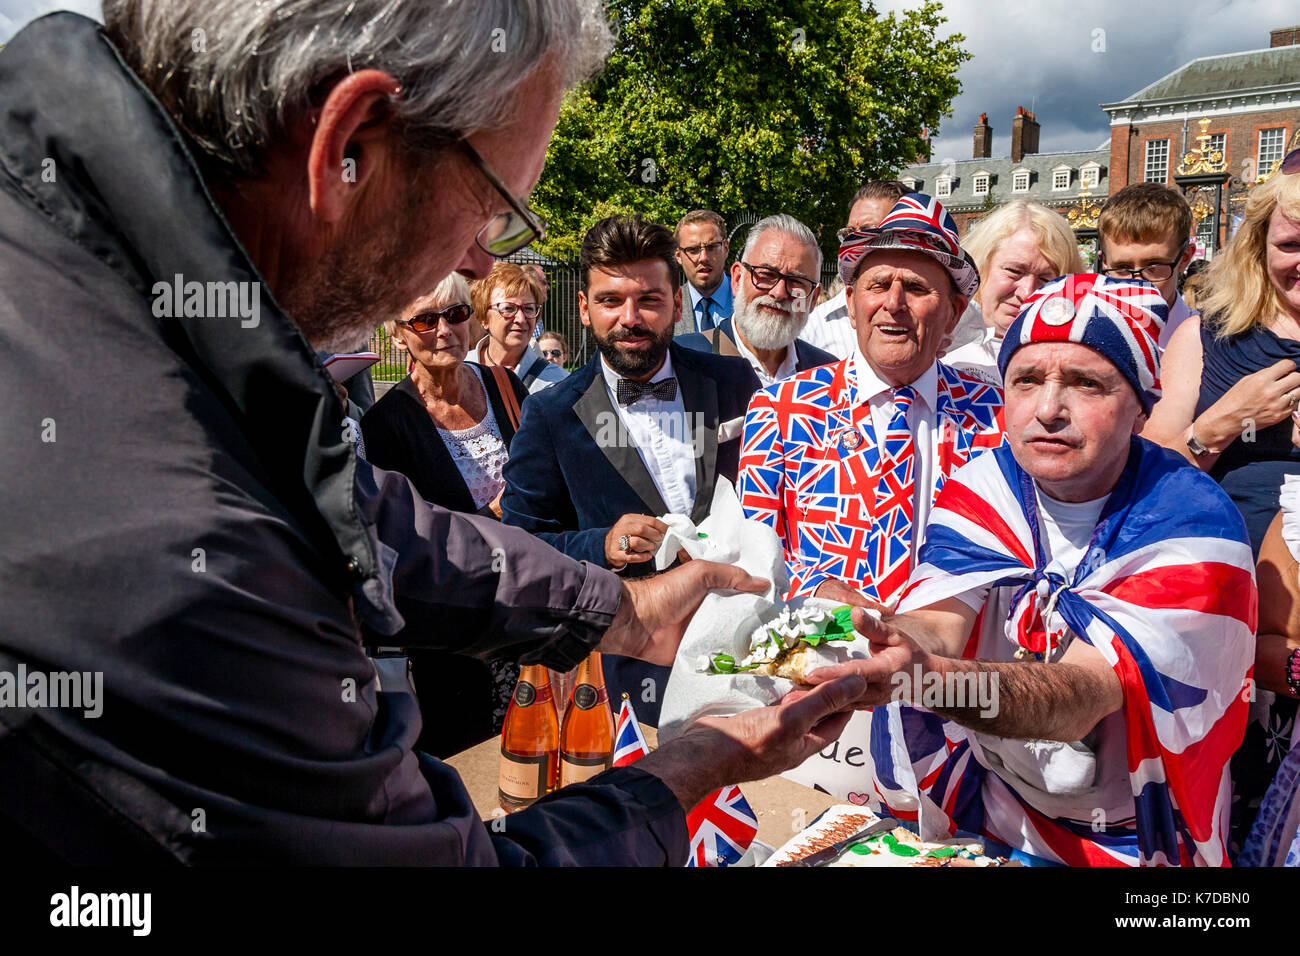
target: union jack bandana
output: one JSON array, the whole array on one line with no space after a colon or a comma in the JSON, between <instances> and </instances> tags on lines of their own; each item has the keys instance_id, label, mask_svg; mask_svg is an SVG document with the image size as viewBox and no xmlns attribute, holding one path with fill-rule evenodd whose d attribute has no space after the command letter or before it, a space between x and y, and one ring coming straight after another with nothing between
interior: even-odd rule
<instances>
[{"instance_id":1,"label":"union jack bandana","mask_svg":"<svg viewBox=\"0 0 1300 956\"><path fill-rule=\"evenodd\" d=\"M1148 414L1161 394L1159 349L1156 345L1168 315L1168 305L1155 285L1144 280L1113 278L1092 272L1061 277L1041 287L1028 299L1014 323L1008 329L998 360L999 371L1004 378L1012 354L1020 347L1031 342L1068 341L1086 345L1108 358L1131 384Z\"/></svg>"},{"instance_id":2,"label":"union jack bandana","mask_svg":"<svg viewBox=\"0 0 1300 956\"><path fill-rule=\"evenodd\" d=\"M979 275L972 257L960 247L957 227L951 216L937 200L926 194L914 193L902 197L877 227L853 231L841 243L838 254L840 274L846 285L852 285L862 260L873 250L891 248L923 252L943 265L955 283L960 294L968 297L973 295L979 284Z\"/></svg>"},{"instance_id":3,"label":"union jack bandana","mask_svg":"<svg viewBox=\"0 0 1300 956\"><path fill-rule=\"evenodd\" d=\"M1086 803L1071 815L1051 816L985 766L979 734L918 708L896 703L873 711L871 749L884 805L898 801L896 791L921 797L920 813L935 816L948 828L978 831L1040 858L1071 865L1227 865L1226 832L1231 789L1229 760L1240 744L1247 719L1258 605L1254 565L1242 516L1213 479L1145 439L1133 437L1126 466L1099 518L1088 553L1068 580L1051 580L1032 482L1006 445L976 459L945 485L931 513L920 555L898 609L904 613L987 588L1012 588L1009 619L990 614L992 593L975 623L962 657L989 659L1004 640L1023 648L1035 642L1037 583L1048 579L1058 609L1076 638L1092 646L1114 670L1123 690L1124 751L1106 758L1126 761L1127 785L1098 768L1097 781L1113 780L1095 797L1119 807L1131 797L1131 809L1099 828Z\"/></svg>"}]
</instances>

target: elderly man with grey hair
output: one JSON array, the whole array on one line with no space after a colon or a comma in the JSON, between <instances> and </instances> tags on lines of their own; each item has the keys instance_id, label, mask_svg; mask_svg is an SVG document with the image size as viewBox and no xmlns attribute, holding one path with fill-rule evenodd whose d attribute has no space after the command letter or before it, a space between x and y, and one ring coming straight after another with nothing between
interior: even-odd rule
<instances>
[{"instance_id":1,"label":"elderly man with grey hair","mask_svg":"<svg viewBox=\"0 0 1300 956\"><path fill-rule=\"evenodd\" d=\"M697 561L660 577L633 582L563 556L524 531L424 503L406 478L357 458L338 397L315 353L355 350L378 323L455 271L479 279L493 261L542 236L543 225L524 200L538 178L564 90L599 66L612 42L599 0L262 0L107 0L104 26L65 12L34 21L0 52L0 244L0 436L0 671L102 676L98 708L0 707L0 837L8 862L402 864L682 864L688 853L685 811L721 785L772 775L837 737L863 684L858 677L797 701L698 726L635 764L593 777L487 828L452 768L413 750L420 714L409 689L381 686L363 645L415 646L571 669L596 649L670 663L687 619L711 587L758 591L766 585L736 569ZM69 341L94 361L94 388L66 354Z\"/></svg>"},{"instance_id":2,"label":"elderly man with grey hair","mask_svg":"<svg viewBox=\"0 0 1300 956\"><path fill-rule=\"evenodd\" d=\"M814 234L807 226L789 214L778 214L762 219L751 228L741 257L731 266L730 281L734 299L734 315L721 321L711 332L680 335L676 342L689 348L743 357L750 363L763 386L774 384L796 373L835 362L835 356L798 338L821 292L819 280L823 255Z\"/></svg>"}]
</instances>

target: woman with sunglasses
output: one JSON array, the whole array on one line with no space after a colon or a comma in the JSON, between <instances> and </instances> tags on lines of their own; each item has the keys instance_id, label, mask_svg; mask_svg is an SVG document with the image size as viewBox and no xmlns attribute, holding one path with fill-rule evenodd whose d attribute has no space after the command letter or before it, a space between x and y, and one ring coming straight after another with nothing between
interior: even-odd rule
<instances>
[{"instance_id":1,"label":"woman with sunglasses","mask_svg":"<svg viewBox=\"0 0 1300 956\"><path fill-rule=\"evenodd\" d=\"M477 319L487 333L478 344L472 360L486 367L501 365L518 375L531 395L567 377L564 369L546 362L531 346L532 334L538 320L545 294L535 274L511 262L497 261L487 277L472 284L472 301Z\"/></svg>"},{"instance_id":2,"label":"woman with sunglasses","mask_svg":"<svg viewBox=\"0 0 1300 956\"><path fill-rule=\"evenodd\" d=\"M1280 507L1279 492L1289 477L1300 476L1300 451L1292 443L1292 415L1300 401L1300 201L1300 150L1290 153L1268 180L1251 188L1242 224L1226 247L1202 275L1201 316L1191 315L1172 334L1162 364L1163 393L1142 435L1177 452L1215 478L1242 512L1257 560L1266 532ZM1296 721L1296 701L1269 692L1261 675L1281 673L1283 644L1261 639L1258 643L1250 717L1242 746L1233 759L1234 798L1231 841L1235 849L1285 749L1278 744ZM1261 621L1265 618L1261 586Z\"/></svg>"},{"instance_id":3,"label":"woman with sunglasses","mask_svg":"<svg viewBox=\"0 0 1300 956\"><path fill-rule=\"evenodd\" d=\"M537 344L543 358L548 362L561 368L565 367L569 360L569 350L567 342L559 332L546 330L538 337Z\"/></svg>"},{"instance_id":4,"label":"woman with sunglasses","mask_svg":"<svg viewBox=\"0 0 1300 956\"><path fill-rule=\"evenodd\" d=\"M412 356L412 372L377 401L361 421L368 459L378 467L405 474L425 500L453 510L499 518L503 468L517 427L518 406L529 394L512 371L501 370L510 394L504 394L496 373L465 360L469 350L472 309L469 285L463 276L453 272L432 291L404 308L399 318L384 323L396 347ZM417 748L440 758L455 754L498 733L518 675L517 665L428 650L411 650L410 657L424 724Z\"/></svg>"}]
</instances>

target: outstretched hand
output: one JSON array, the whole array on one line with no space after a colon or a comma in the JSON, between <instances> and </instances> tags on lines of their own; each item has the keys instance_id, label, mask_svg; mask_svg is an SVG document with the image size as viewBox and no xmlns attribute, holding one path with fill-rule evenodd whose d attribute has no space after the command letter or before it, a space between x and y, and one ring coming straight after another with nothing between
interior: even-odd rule
<instances>
[{"instance_id":1,"label":"outstretched hand","mask_svg":"<svg viewBox=\"0 0 1300 956\"><path fill-rule=\"evenodd\" d=\"M701 718L683 734L640 760L636 766L660 777L688 811L710 792L726 785L761 779L798 765L839 738L851 716L850 707L863 691L862 680L852 676L826 683L796 700L789 696L776 705L755 708L731 717Z\"/></svg>"},{"instance_id":2,"label":"outstretched hand","mask_svg":"<svg viewBox=\"0 0 1300 956\"><path fill-rule=\"evenodd\" d=\"M864 709L888 703L897 698L899 684L893 676L901 672L911 677L915 665L928 669L929 655L908 633L887 620L879 620L856 607L851 615L855 630L869 641L871 657L815 669L808 673L807 679L811 684L818 685L852 675L860 676L865 682L862 694L850 705L856 709ZM805 691L798 696L807 696Z\"/></svg>"},{"instance_id":3,"label":"outstretched hand","mask_svg":"<svg viewBox=\"0 0 1300 956\"><path fill-rule=\"evenodd\" d=\"M619 654L662 665L671 665L688 623L706 595L713 590L763 594L771 582L753 576L736 566L701 560L693 560L661 575L624 581L623 601L599 648L602 652Z\"/></svg>"}]
</instances>

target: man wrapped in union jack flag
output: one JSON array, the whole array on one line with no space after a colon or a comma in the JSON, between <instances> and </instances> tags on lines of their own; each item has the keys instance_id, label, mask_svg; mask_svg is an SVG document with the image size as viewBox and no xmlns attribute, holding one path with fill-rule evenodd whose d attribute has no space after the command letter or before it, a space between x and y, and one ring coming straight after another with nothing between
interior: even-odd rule
<instances>
[{"instance_id":1,"label":"man wrapped in union jack flag","mask_svg":"<svg viewBox=\"0 0 1300 956\"><path fill-rule=\"evenodd\" d=\"M1004 443L1000 390L935 361L943 340L959 319L980 280L972 258L960 248L955 223L939 202L922 193L903 196L877 227L858 230L844 238L838 259L858 348L843 361L798 373L753 395L745 418L738 489L747 516L770 524L783 540L792 596L813 595L856 604L859 593L891 607L908 579L919 536L934 495L953 471L977 453Z\"/></svg>"},{"instance_id":2,"label":"man wrapped in union jack flag","mask_svg":"<svg viewBox=\"0 0 1300 956\"><path fill-rule=\"evenodd\" d=\"M1138 435L1160 391L1158 339L1168 308L1153 284L1084 273L1055 280L1031 296L1007 335L998 360L1006 392L1007 444L955 473L935 501L916 566L894 618L879 623L859 613L854 625L872 641L872 659L812 672L813 682L856 670L869 680L859 706L871 707L871 794L888 808L896 800L917 809L922 830L971 830L1032 858L1074 865L1227 865L1225 839L1230 797L1229 758L1242 739L1250 695L1257 599L1252 556L1243 519L1212 478Z\"/></svg>"}]
</instances>

